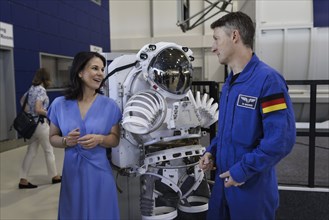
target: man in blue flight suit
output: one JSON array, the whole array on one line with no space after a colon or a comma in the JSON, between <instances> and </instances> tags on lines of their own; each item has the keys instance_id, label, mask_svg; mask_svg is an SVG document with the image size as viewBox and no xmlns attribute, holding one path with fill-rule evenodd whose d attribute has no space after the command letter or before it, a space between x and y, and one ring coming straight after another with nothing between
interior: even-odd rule
<instances>
[{"instance_id":1,"label":"man in blue flight suit","mask_svg":"<svg viewBox=\"0 0 329 220\"><path fill-rule=\"evenodd\" d=\"M217 136L213 139L199 162L199 166L204 170L213 170L213 158L216 164L216 176L209 203L207 219L258 220L274 220L276 210L279 204L278 186L274 166L291 151L295 142L296 134L294 114L286 83L283 77L275 70L260 60L253 51L253 41L255 30L252 20L245 14L241 12L234 12L228 14L211 24L214 41L211 49L217 56L220 63L228 65L231 71L222 89L219 109L219 116Z\"/></svg>"}]
</instances>

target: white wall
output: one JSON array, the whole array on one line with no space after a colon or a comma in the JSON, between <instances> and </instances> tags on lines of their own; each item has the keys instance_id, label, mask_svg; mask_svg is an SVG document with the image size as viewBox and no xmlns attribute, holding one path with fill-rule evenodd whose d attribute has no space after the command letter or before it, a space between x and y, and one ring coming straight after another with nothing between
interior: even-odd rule
<instances>
[{"instance_id":1,"label":"white wall","mask_svg":"<svg viewBox=\"0 0 329 220\"><path fill-rule=\"evenodd\" d=\"M212 31L210 28L210 23L219 17L217 16L203 23L195 28L184 33L179 26L176 25L177 21L177 0L168 0L164 1L158 0L128 0L122 1L110 0L110 21L111 43L111 52L120 52L133 51L137 52L145 44L163 41L168 42L174 42L180 45L189 47L193 50L195 58L193 65L196 67L202 67L204 73L203 80L223 81L224 77L224 67L220 66L215 56L211 53L210 49L212 42ZM191 9L190 15L193 15L201 11L205 7L210 5L202 0L198 1L190 1ZM214 9L211 13L217 12Z\"/></svg>"},{"instance_id":2,"label":"white wall","mask_svg":"<svg viewBox=\"0 0 329 220\"><path fill-rule=\"evenodd\" d=\"M256 2L256 51L263 60L277 69L289 80L318 79L328 79L328 53L329 43L328 45L329 33L328 28L313 28L313 4L312 0L302 0L298 1L290 0L282 1L264 0Z\"/></svg>"},{"instance_id":3,"label":"white wall","mask_svg":"<svg viewBox=\"0 0 329 220\"><path fill-rule=\"evenodd\" d=\"M262 0L260 1L256 1L256 21L261 25L274 25L274 24L283 26L310 23L313 21L313 0L286 0L282 1L272 0Z\"/></svg>"},{"instance_id":4,"label":"white wall","mask_svg":"<svg viewBox=\"0 0 329 220\"><path fill-rule=\"evenodd\" d=\"M328 28L313 28L313 7L312 0L287 0L283 1L271 0L240 0L234 2L233 10L242 10L252 17L256 24L255 50L258 56L278 70L288 79L328 79L328 41L329 37ZM194 66L201 67L204 71L203 80L223 81L224 75L224 67L219 64L215 56L211 53L210 49L212 42L212 31L209 25L222 14L218 15L193 29L184 33L177 25L177 0L128 0L122 1L110 0L110 14L111 46L112 52L137 52L144 44L162 41L167 41L190 47L193 51L196 58ZM191 7L190 15L194 15L209 5L206 1L190 1Z\"/></svg>"}]
</instances>

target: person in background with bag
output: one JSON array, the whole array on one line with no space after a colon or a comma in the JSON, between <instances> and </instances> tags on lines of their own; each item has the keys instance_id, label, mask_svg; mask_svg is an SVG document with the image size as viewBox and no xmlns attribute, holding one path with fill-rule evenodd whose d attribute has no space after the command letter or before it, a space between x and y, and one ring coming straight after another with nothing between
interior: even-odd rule
<instances>
[{"instance_id":1,"label":"person in background with bag","mask_svg":"<svg viewBox=\"0 0 329 220\"><path fill-rule=\"evenodd\" d=\"M99 88L104 77L104 70L106 63L105 58L98 53L94 52L79 52L74 58L70 72L70 84L65 96L59 97L54 100L51 105L48 112L48 117L51 122L50 127L50 141L54 147L65 148L64 162L62 176L63 174L59 203L58 219L120 219L117 195L117 190L111 167L105 151L109 148L115 147L119 144L120 130L119 123L122 117L121 110L114 100L99 93Z\"/></svg>"},{"instance_id":2,"label":"person in background with bag","mask_svg":"<svg viewBox=\"0 0 329 220\"><path fill-rule=\"evenodd\" d=\"M34 116L34 120L38 123L37 127L31 138L21 167L19 176L20 180L18 185L19 189L24 189L37 188L37 186L27 181L27 176L32 164L33 160L37 154L38 149L40 144L42 146L46 159L48 174L53 184L60 183L62 178L58 175L55 161L55 157L53 152L53 148L49 141L49 125L47 119L47 108L49 104L49 99L46 93L46 88L51 84L50 75L45 68L41 68L36 72L32 82L32 85L29 89L24 95L21 100L21 104L25 101L25 97L28 93L28 102L24 110Z\"/></svg>"}]
</instances>

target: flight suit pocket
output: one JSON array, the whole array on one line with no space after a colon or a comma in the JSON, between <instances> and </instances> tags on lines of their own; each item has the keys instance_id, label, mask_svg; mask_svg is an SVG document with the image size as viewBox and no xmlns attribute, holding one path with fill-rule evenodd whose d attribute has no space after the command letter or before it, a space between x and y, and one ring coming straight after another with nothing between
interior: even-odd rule
<instances>
[{"instance_id":1,"label":"flight suit pocket","mask_svg":"<svg viewBox=\"0 0 329 220\"><path fill-rule=\"evenodd\" d=\"M232 128L232 142L245 148L253 148L255 140L259 139L262 130L261 125L262 124L258 121L260 120L256 109L252 109L239 106L235 106L234 113L233 123Z\"/></svg>"}]
</instances>

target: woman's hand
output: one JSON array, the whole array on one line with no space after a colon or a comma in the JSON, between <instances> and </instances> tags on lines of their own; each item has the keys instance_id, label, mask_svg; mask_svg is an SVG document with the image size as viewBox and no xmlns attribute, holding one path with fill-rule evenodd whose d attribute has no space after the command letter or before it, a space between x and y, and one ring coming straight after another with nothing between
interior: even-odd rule
<instances>
[{"instance_id":1,"label":"woman's hand","mask_svg":"<svg viewBox=\"0 0 329 220\"><path fill-rule=\"evenodd\" d=\"M79 128L77 128L69 132L67 136L65 137L64 137L66 141L65 145L69 147L74 146L77 144L78 144L78 140L80 136L80 132Z\"/></svg>"},{"instance_id":2,"label":"woman's hand","mask_svg":"<svg viewBox=\"0 0 329 220\"><path fill-rule=\"evenodd\" d=\"M109 148L114 147L115 147L119 144L120 136L120 128L118 124L117 124L113 126L109 134L105 135L95 134L88 134L82 137L78 138L78 144L80 144L83 148L90 149L96 147L97 145L101 145L101 147Z\"/></svg>"},{"instance_id":3,"label":"woman's hand","mask_svg":"<svg viewBox=\"0 0 329 220\"><path fill-rule=\"evenodd\" d=\"M77 139L78 143L79 144L83 147L88 149L96 147L98 145L103 143L103 140L104 136L102 135L92 134L88 134L84 136Z\"/></svg>"}]
</instances>

